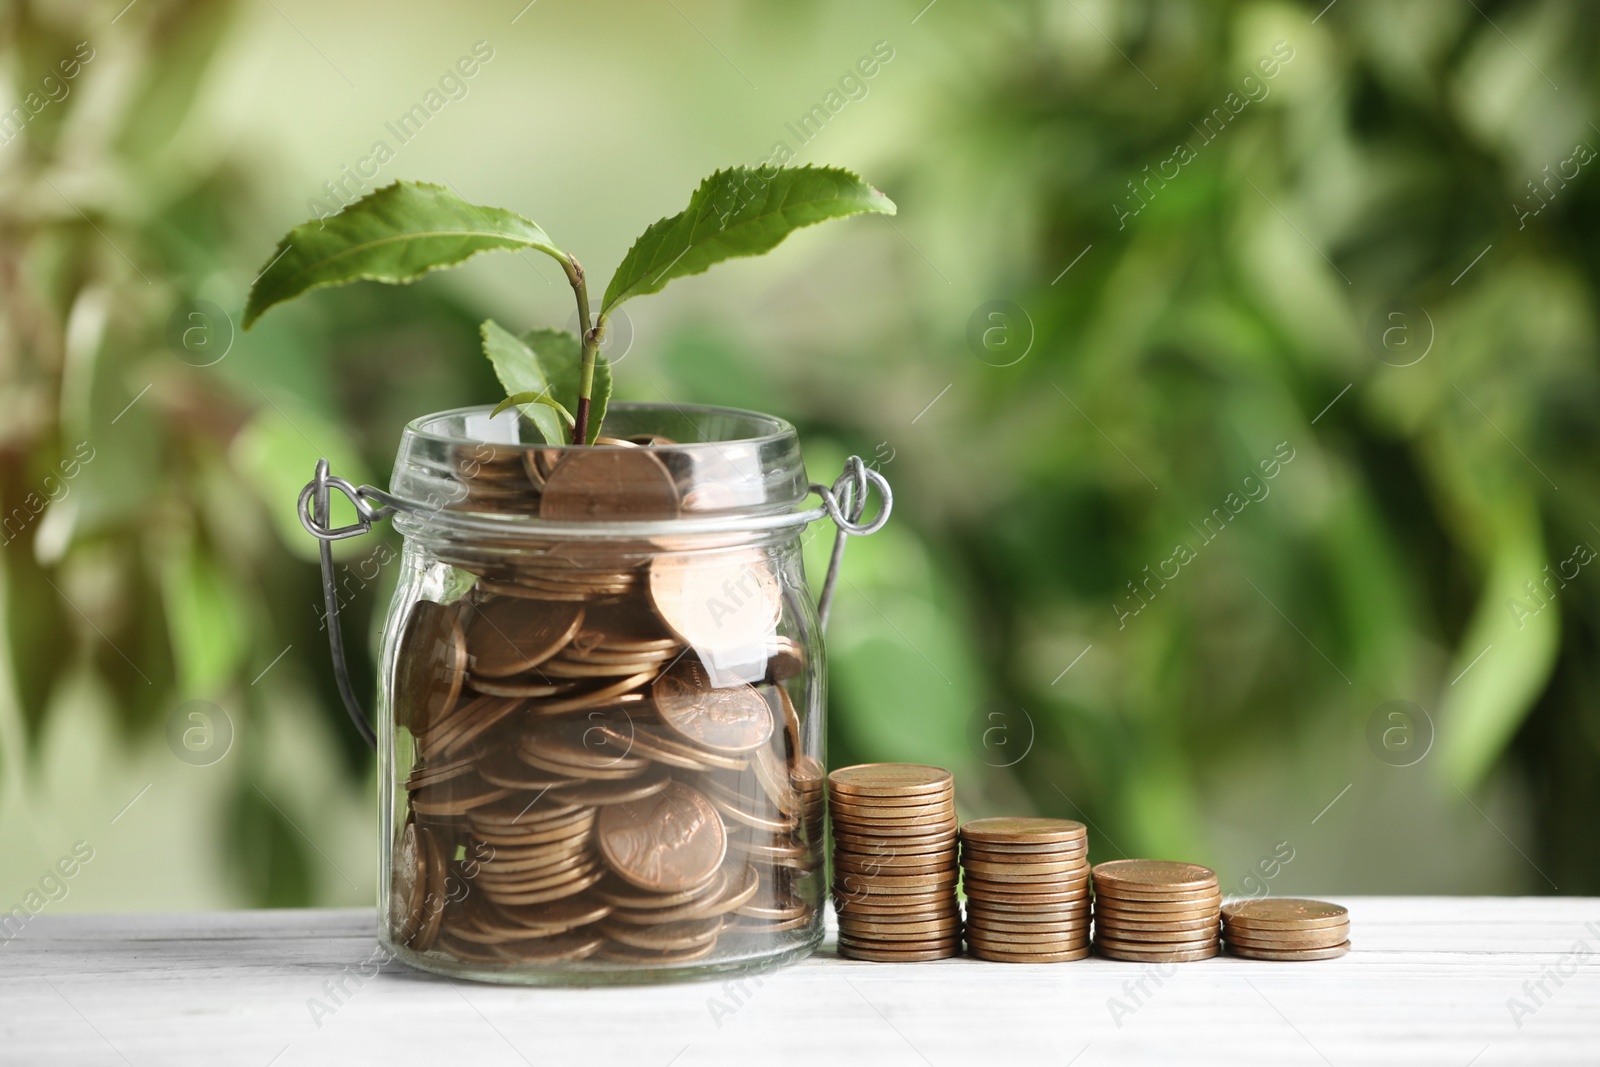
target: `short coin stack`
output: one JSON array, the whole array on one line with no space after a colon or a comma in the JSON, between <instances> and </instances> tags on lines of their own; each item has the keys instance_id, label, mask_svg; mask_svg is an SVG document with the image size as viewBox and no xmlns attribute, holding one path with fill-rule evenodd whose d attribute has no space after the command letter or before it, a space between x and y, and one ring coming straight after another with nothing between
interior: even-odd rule
<instances>
[{"instance_id":1,"label":"short coin stack","mask_svg":"<svg viewBox=\"0 0 1600 1067\"><path fill-rule=\"evenodd\" d=\"M1130 859L1102 863L1093 867L1095 945L1103 956L1138 962L1182 962L1209 958L1217 954L1221 898L1216 872L1200 865L1179 862Z\"/></svg>"},{"instance_id":2,"label":"short coin stack","mask_svg":"<svg viewBox=\"0 0 1600 1067\"><path fill-rule=\"evenodd\" d=\"M999 962L1045 963L1081 959L1088 955L1090 931L1089 870L1085 826L1072 820L1018 817L968 821L960 830L963 885L966 896L966 939L969 955Z\"/></svg>"},{"instance_id":3,"label":"short coin stack","mask_svg":"<svg viewBox=\"0 0 1600 1067\"><path fill-rule=\"evenodd\" d=\"M1350 949L1348 911L1342 906L1314 900L1289 898L1263 898L1231 903L1222 909L1222 936L1232 954L1254 959L1292 961L1329 959L1341 956Z\"/></svg>"},{"instance_id":4,"label":"short coin stack","mask_svg":"<svg viewBox=\"0 0 1600 1067\"><path fill-rule=\"evenodd\" d=\"M834 845L833 895L839 922L840 955L862 960L897 962L936 960L960 954L961 920L955 893L957 878L957 827L952 776L945 770L913 764L872 764L838 769L827 776Z\"/></svg>"}]
</instances>

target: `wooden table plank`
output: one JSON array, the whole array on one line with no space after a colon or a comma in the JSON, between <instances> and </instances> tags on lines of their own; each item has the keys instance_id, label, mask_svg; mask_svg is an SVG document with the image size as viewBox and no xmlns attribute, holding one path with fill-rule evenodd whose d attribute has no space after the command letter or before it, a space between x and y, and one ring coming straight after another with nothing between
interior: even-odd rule
<instances>
[{"instance_id":1,"label":"wooden table plank","mask_svg":"<svg viewBox=\"0 0 1600 1067\"><path fill-rule=\"evenodd\" d=\"M965 961L885 966L841 960L831 952L763 978L616 989L521 989L448 982L390 963L364 979L361 966L376 957L370 911L283 911L180 915L39 915L0 949L0 1060L7 1063L273 1065L365 1063L382 1056L402 1063L689 1065L860 1062L931 1067L997 1063L1100 1064L1158 1063L1207 1064L1544 1064L1600 1062L1600 898L1348 898L1355 950L1339 961L1275 965L1228 958L1163 968L1095 959L1045 967ZM1529 1009L1514 1019L1512 997Z\"/></svg>"}]
</instances>

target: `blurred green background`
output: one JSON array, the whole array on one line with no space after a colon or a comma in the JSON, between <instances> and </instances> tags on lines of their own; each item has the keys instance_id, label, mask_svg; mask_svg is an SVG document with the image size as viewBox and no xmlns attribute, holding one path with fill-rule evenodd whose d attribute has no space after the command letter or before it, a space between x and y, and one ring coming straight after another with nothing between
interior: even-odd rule
<instances>
[{"instance_id":1,"label":"blurred green background","mask_svg":"<svg viewBox=\"0 0 1600 1067\"><path fill-rule=\"evenodd\" d=\"M0 124L0 627L0 906L19 904L77 840L95 851L53 909L164 909L366 903L374 896L376 809L372 761L343 717L328 664L313 541L295 523L294 498L320 454L353 481L385 482L402 424L421 413L497 398L474 324L488 313L515 329L570 320L570 294L553 264L490 256L403 290L367 285L316 294L237 334L244 294L281 232L337 200L404 176L534 217L603 279L646 223L680 209L703 173L784 153L857 169L898 201L901 214L802 231L766 260L732 263L630 307L632 344L615 346L620 396L758 407L796 421L817 481L855 452L879 465L897 489L894 522L849 550L831 630L830 761L923 760L955 769L964 816L1034 811L1089 820L1095 859L1154 854L1215 864L1229 892L1593 893L1600 890L1600 660L1597 304L1596 11L1584 3L1224 3L706 0L371 3L11 0L0 23L7 92ZM365 693L379 614L395 577L390 531L341 547L355 593L347 624ZM473 76L440 83L479 41L493 53ZM390 127L420 101L430 117L403 140Z\"/></svg>"}]
</instances>

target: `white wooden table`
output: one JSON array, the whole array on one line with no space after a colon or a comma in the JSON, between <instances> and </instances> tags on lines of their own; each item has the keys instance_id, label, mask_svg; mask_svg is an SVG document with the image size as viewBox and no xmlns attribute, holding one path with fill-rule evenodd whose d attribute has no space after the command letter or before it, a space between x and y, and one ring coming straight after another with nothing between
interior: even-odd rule
<instances>
[{"instance_id":1,"label":"white wooden table","mask_svg":"<svg viewBox=\"0 0 1600 1067\"><path fill-rule=\"evenodd\" d=\"M887 966L841 960L828 948L812 959L739 989L722 981L616 989L523 989L448 982L391 963L365 981L359 970L374 950L374 916L368 911L291 911L180 915L38 916L0 950L0 1062L61 1065L272 1064L536 1065L624 1063L641 1067L700 1064L857 1063L943 1067L971 1064L1218 1064L1272 1067L1282 1064L1600 1064L1600 899L1342 898L1351 911L1353 952L1337 961L1275 965L1227 958L1170 967L1164 978L1139 965L1095 959L1041 967L961 960ZM342 979L346 991L336 1001L327 989ZM335 1009L314 1019L313 999Z\"/></svg>"}]
</instances>

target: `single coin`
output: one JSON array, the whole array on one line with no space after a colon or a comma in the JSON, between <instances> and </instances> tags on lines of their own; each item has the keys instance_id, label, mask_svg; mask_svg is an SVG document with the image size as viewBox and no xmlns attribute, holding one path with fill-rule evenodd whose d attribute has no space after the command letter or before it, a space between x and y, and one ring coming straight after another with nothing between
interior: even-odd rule
<instances>
[{"instance_id":1,"label":"single coin","mask_svg":"<svg viewBox=\"0 0 1600 1067\"><path fill-rule=\"evenodd\" d=\"M1087 829L1084 824L1071 820L1036 817L1000 817L967 821L961 828L963 840L978 843L1002 844L1007 843L1025 844L1074 843L1086 840Z\"/></svg>"},{"instance_id":2,"label":"single coin","mask_svg":"<svg viewBox=\"0 0 1600 1067\"><path fill-rule=\"evenodd\" d=\"M874 935L915 936L943 936L959 929L962 923L958 916L953 915L935 919L919 919L900 921L857 919L851 920L848 925L855 934L869 937Z\"/></svg>"},{"instance_id":3,"label":"single coin","mask_svg":"<svg viewBox=\"0 0 1600 1067\"><path fill-rule=\"evenodd\" d=\"M419 826L417 830L418 849L426 870L426 890L423 897L423 912L419 929L411 944L416 950L424 952L432 948L437 938L447 901L444 891L445 880L448 872L446 858L440 846L438 837L429 829Z\"/></svg>"},{"instance_id":4,"label":"single coin","mask_svg":"<svg viewBox=\"0 0 1600 1067\"><path fill-rule=\"evenodd\" d=\"M1222 897L1211 897L1202 901L1118 901L1117 897L1109 897L1096 893L1094 897L1094 910L1111 915L1120 915L1127 918L1148 918L1153 921L1172 921L1181 918L1196 918L1202 915L1222 915Z\"/></svg>"},{"instance_id":5,"label":"single coin","mask_svg":"<svg viewBox=\"0 0 1600 1067\"><path fill-rule=\"evenodd\" d=\"M967 928L999 933L1014 934L1038 934L1043 935L1089 933L1090 925L1087 920L1072 922L1043 922L1033 923L1025 922L1011 923L967 916Z\"/></svg>"},{"instance_id":6,"label":"single coin","mask_svg":"<svg viewBox=\"0 0 1600 1067\"><path fill-rule=\"evenodd\" d=\"M1024 888L996 888L997 883L982 883L968 880L963 882L963 890L969 898L992 903L1031 904L1063 904L1089 900L1086 890L1066 889L1048 892L1028 890Z\"/></svg>"},{"instance_id":7,"label":"single coin","mask_svg":"<svg viewBox=\"0 0 1600 1067\"><path fill-rule=\"evenodd\" d=\"M999 843L983 842L965 839L962 846L977 856L992 857L1001 860L1026 857L1037 857L1041 861L1056 859L1082 858L1087 852L1087 841L1037 844L1025 843Z\"/></svg>"},{"instance_id":8,"label":"single coin","mask_svg":"<svg viewBox=\"0 0 1600 1067\"><path fill-rule=\"evenodd\" d=\"M495 946L494 951L504 959L523 964L575 961L592 957L605 942L604 936L584 931L575 931L553 937L513 941Z\"/></svg>"},{"instance_id":9,"label":"single coin","mask_svg":"<svg viewBox=\"0 0 1600 1067\"><path fill-rule=\"evenodd\" d=\"M440 762L418 762L405 782L405 787L408 791L439 783L461 775L471 773L479 762L476 757L471 756Z\"/></svg>"},{"instance_id":10,"label":"single coin","mask_svg":"<svg viewBox=\"0 0 1600 1067\"><path fill-rule=\"evenodd\" d=\"M503 678L526 671L548 659L561 649L577 631L583 619L583 609L575 604L499 598L480 605L473 611L466 632L473 674L491 678Z\"/></svg>"},{"instance_id":11,"label":"single coin","mask_svg":"<svg viewBox=\"0 0 1600 1067\"><path fill-rule=\"evenodd\" d=\"M1090 916L1090 910L1081 903L1026 905L987 902L969 898L966 903L968 917L975 920L1028 921L1046 922L1087 920Z\"/></svg>"},{"instance_id":12,"label":"single coin","mask_svg":"<svg viewBox=\"0 0 1600 1067\"><path fill-rule=\"evenodd\" d=\"M774 899L751 900L739 906L736 911L739 915L755 919L773 921L785 921L809 913L812 906L801 898L787 895Z\"/></svg>"},{"instance_id":13,"label":"single coin","mask_svg":"<svg viewBox=\"0 0 1600 1067\"><path fill-rule=\"evenodd\" d=\"M496 920L508 925L527 930L557 932L599 921L612 910L608 904L585 899L569 899L541 905L507 908L493 907L492 913Z\"/></svg>"},{"instance_id":14,"label":"single coin","mask_svg":"<svg viewBox=\"0 0 1600 1067\"><path fill-rule=\"evenodd\" d=\"M1349 926L1322 929L1295 934L1276 933L1268 935L1241 932L1224 924L1222 931L1224 938L1233 943L1269 949L1322 948L1339 944L1348 939Z\"/></svg>"},{"instance_id":15,"label":"single coin","mask_svg":"<svg viewBox=\"0 0 1600 1067\"><path fill-rule=\"evenodd\" d=\"M1342 944L1324 948L1280 951L1228 944L1229 951L1234 955L1257 960L1290 961L1322 960L1336 958L1345 954L1350 950L1351 944L1348 940Z\"/></svg>"},{"instance_id":16,"label":"single coin","mask_svg":"<svg viewBox=\"0 0 1600 1067\"><path fill-rule=\"evenodd\" d=\"M1216 918L1208 917L1172 922L1145 922L1133 920L1110 919L1102 915L1097 917L1101 928L1152 934L1166 935L1181 934L1188 931L1209 930L1215 932L1219 927Z\"/></svg>"},{"instance_id":17,"label":"single coin","mask_svg":"<svg viewBox=\"0 0 1600 1067\"><path fill-rule=\"evenodd\" d=\"M1086 933L1065 936L1006 938L986 935L982 932L969 930L966 934L965 941L969 948L980 948L994 951L1014 953L1049 953L1085 950L1089 948L1090 940Z\"/></svg>"},{"instance_id":18,"label":"single coin","mask_svg":"<svg viewBox=\"0 0 1600 1067\"><path fill-rule=\"evenodd\" d=\"M390 902L390 929L403 943L411 944L422 925L428 877L427 858L418 840L419 828L411 821L407 820L392 858Z\"/></svg>"},{"instance_id":19,"label":"single coin","mask_svg":"<svg viewBox=\"0 0 1600 1067\"><path fill-rule=\"evenodd\" d=\"M1094 949L1098 954L1107 958L1133 962L1190 962L1213 958L1220 953L1217 945L1196 949L1174 950L1134 951L1121 947L1105 947L1096 942Z\"/></svg>"},{"instance_id":20,"label":"single coin","mask_svg":"<svg viewBox=\"0 0 1600 1067\"><path fill-rule=\"evenodd\" d=\"M1055 878L1060 881L1068 881L1088 883L1088 867L1077 861L1038 863L1001 863L969 859L963 853L962 870L981 877L988 876L1005 879L1044 878Z\"/></svg>"},{"instance_id":21,"label":"single coin","mask_svg":"<svg viewBox=\"0 0 1600 1067\"><path fill-rule=\"evenodd\" d=\"M911 896L893 896L869 893L833 894L835 910L841 917L850 914L894 914L924 917L921 913L929 911L945 912L955 906L955 896L948 892L936 892Z\"/></svg>"},{"instance_id":22,"label":"single coin","mask_svg":"<svg viewBox=\"0 0 1600 1067\"><path fill-rule=\"evenodd\" d=\"M578 878L563 882L551 887L527 891L502 890L487 885L480 887L487 898L502 905L518 905L541 904L574 896L598 882L606 873L603 868L594 868Z\"/></svg>"},{"instance_id":23,"label":"single coin","mask_svg":"<svg viewBox=\"0 0 1600 1067\"><path fill-rule=\"evenodd\" d=\"M716 940L724 925L720 916L707 919L690 920L646 926L607 922L601 923L598 929L617 942L634 947L661 952L681 951L698 947Z\"/></svg>"},{"instance_id":24,"label":"single coin","mask_svg":"<svg viewBox=\"0 0 1600 1067\"><path fill-rule=\"evenodd\" d=\"M476 777L468 778L462 777L414 791L411 795L411 808L419 815L434 817L450 817L462 815L473 809L507 796L510 791L502 787L493 786Z\"/></svg>"},{"instance_id":25,"label":"single coin","mask_svg":"<svg viewBox=\"0 0 1600 1067\"><path fill-rule=\"evenodd\" d=\"M957 862L954 834L942 831L916 837L882 837L867 833L858 833L835 824L833 835L835 843L856 851L869 853L880 847L890 850L893 854L908 855L914 853L935 853L948 856L952 864Z\"/></svg>"},{"instance_id":26,"label":"single coin","mask_svg":"<svg viewBox=\"0 0 1600 1067\"><path fill-rule=\"evenodd\" d=\"M656 668L651 669L610 684L587 690L565 693L560 697L535 702L531 710L542 716L549 716L565 714L575 711L600 708L629 701L642 702L646 695L632 692L655 678Z\"/></svg>"},{"instance_id":27,"label":"single coin","mask_svg":"<svg viewBox=\"0 0 1600 1067\"><path fill-rule=\"evenodd\" d=\"M804 916L781 922L767 922L735 916L731 917L725 925L725 931L744 934L767 935L805 928L817 921L816 912Z\"/></svg>"},{"instance_id":28,"label":"single coin","mask_svg":"<svg viewBox=\"0 0 1600 1067\"><path fill-rule=\"evenodd\" d=\"M1032 964L1067 962L1085 959L1090 953L1090 948L1086 946L1081 948L1057 953L1016 953L1002 952L982 947L969 948L969 954L978 959L992 962Z\"/></svg>"},{"instance_id":29,"label":"single coin","mask_svg":"<svg viewBox=\"0 0 1600 1067\"><path fill-rule=\"evenodd\" d=\"M515 681L495 681L481 677L469 676L468 685L474 692L484 695L520 698L545 698L569 691L573 686L569 683L554 683L541 678L537 682Z\"/></svg>"},{"instance_id":30,"label":"single coin","mask_svg":"<svg viewBox=\"0 0 1600 1067\"><path fill-rule=\"evenodd\" d=\"M774 723L771 708L755 687L741 682L731 686L715 687L702 663L683 658L654 681L652 691L656 708L665 724L691 743L722 752L745 753L765 744L772 735Z\"/></svg>"},{"instance_id":31,"label":"single coin","mask_svg":"<svg viewBox=\"0 0 1600 1067\"><path fill-rule=\"evenodd\" d=\"M456 607L423 600L412 604L397 655L394 694L396 723L416 734L425 734L452 710L460 696L467 670L467 644Z\"/></svg>"},{"instance_id":32,"label":"single coin","mask_svg":"<svg viewBox=\"0 0 1600 1067\"><path fill-rule=\"evenodd\" d=\"M503 752L485 757L470 756L459 761L469 767L475 764L480 777L492 784L519 791L537 792L562 786L581 784L581 780L560 773L543 771L528 764L518 758L514 752Z\"/></svg>"},{"instance_id":33,"label":"single coin","mask_svg":"<svg viewBox=\"0 0 1600 1067\"><path fill-rule=\"evenodd\" d=\"M878 962L924 962L950 958L960 955L961 944L959 940L932 943L925 947L914 948L904 948L876 943L858 944L841 939L838 946L839 955L856 960Z\"/></svg>"},{"instance_id":34,"label":"single coin","mask_svg":"<svg viewBox=\"0 0 1600 1067\"><path fill-rule=\"evenodd\" d=\"M879 763L853 766L836 770L828 775L829 788L843 795L862 797L909 797L940 793L951 788L953 779L948 771L923 765L896 763Z\"/></svg>"},{"instance_id":35,"label":"single coin","mask_svg":"<svg viewBox=\"0 0 1600 1067\"><path fill-rule=\"evenodd\" d=\"M835 800L828 807L836 823L850 825L864 831L890 830L934 826L954 828L957 821L953 803L945 801L922 808L875 809L848 805Z\"/></svg>"},{"instance_id":36,"label":"single coin","mask_svg":"<svg viewBox=\"0 0 1600 1067\"><path fill-rule=\"evenodd\" d=\"M662 793L631 803L611 805L602 809L596 830L601 854L620 877L641 888L663 892L676 892L706 880L722 863L727 850L727 836L715 809L701 792L674 780Z\"/></svg>"},{"instance_id":37,"label":"single coin","mask_svg":"<svg viewBox=\"0 0 1600 1067\"><path fill-rule=\"evenodd\" d=\"M1224 905L1222 912L1225 918L1242 926L1281 927L1300 929L1331 926L1348 923L1348 910L1340 905L1310 899L1265 897L1258 899L1232 902Z\"/></svg>"},{"instance_id":38,"label":"single coin","mask_svg":"<svg viewBox=\"0 0 1600 1067\"><path fill-rule=\"evenodd\" d=\"M545 479L539 510L541 519L561 521L609 520L614 521L676 518L681 502L675 482L661 459L650 450L630 447L589 447L566 450Z\"/></svg>"},{"instance_id":39,"label":"single coin","mask_svg":"<svg viewBox=\"0 0 1600 1067\"><path fill-rule=\"evenodd\" d=\"M649 581L652 602L663 621L678 638L703 654L708 651L759 649L775 632L783 608L777 578L763 549L744 548L706 553L662 554L651 559Z\"/></svg>"},{"instance_id":40,"label":"single coin","mask_svg":"<svg viewBox=\"0 0 1600 1067\"><path fill-rule=\"evenodd\" d=\"M954 788L947 788L938 792L905 796L868 796L840 792L835 787L825 785L829 807L848 813L860 812L869 817L875 814L890 818L910 816L925 812L940 812L952 810L954 803Z\"/></svg>"},{"instance_id":41,"label":"single coin","mask_svg":"<svg viewBox=\"0 0 1600 1067\"><path fill-rule=\"evenodd\" d=\"M1092 869L1097 888L1103 885L1112 890L1125 889L1130 892L1183 890L1202 891L1214 889L1218 884L1216 872L1197 864L1173 861L1132 859L1101 862Z\"/></svg>"},{"instance_id":42,"label":"single coin","mask_svg":"<svg viewBox=\"0 0 1600 1067\"><path fill-rule=\"evenodd\" d=\"M487 894L491 892L501 898L532 893L561 886L587 878L597 869L592 859L573 867L551 871L515 872L498 873L481 870L473 883Z\"/></svg>"},{"instance_id":43,"label":"single coin","mask_svg":"<svg viewBox=\"0 0 1600 1067\"><path fill-rule=\"evenodd\" d=\"M666 773L645 773L635 778L613 781L592 780L551 787L551 794L561 801L598 806L636 801L662 792L670 783L671 779Z\"/></svg>"},{"instance_id":44,"label":"single coin","mask_svg":"<svg viewBox=\"0 0 1600 1067\"><path fill-rule=\"evenodd\" d=\"M1094 944L1105 948L1131 952L1176 951L1198 950L1219 944L1216 934L1198 937L1186 937L1182 940L1175 940L1156 942L1126 940L1104 934L1097 927L1094 934Z\"/></svg>"},{"instance_id":45,"label":"single coin","mask_svg":"<svg viewBox=\"0 0 1600 1067\"><path fill-rule=\"evenodd\" d=\"M887 866L872 860L864 861L847 859L836 852L832 867L836 877L913 876L936 875L951 872L949 864L938 863L914 866Z\"/></svg>"},{"instance_id":46,"label":"single coin","mask_svg":"<svg viewBox=\"0 0 1600 1067\"><path fill-rule=\"evenodd\" d=\"M1103 938L1109 942L1137 944L1160 944L1167 945L1215 940L1219 933L1219 928L1215 925L1180 931L1156 931L1101 924L1095 926L1096 938Z\"/></svg>"}]
</instances>

